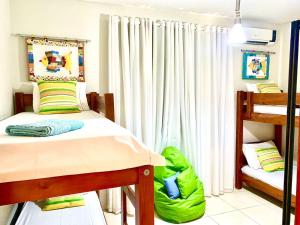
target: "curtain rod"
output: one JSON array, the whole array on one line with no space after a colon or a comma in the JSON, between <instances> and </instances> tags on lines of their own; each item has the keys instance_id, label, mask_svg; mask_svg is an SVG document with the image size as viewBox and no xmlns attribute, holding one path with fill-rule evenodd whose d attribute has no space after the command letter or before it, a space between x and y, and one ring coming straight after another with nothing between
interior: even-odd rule
<instances>
[{"instance_id":1,"label":"curtain rod","mask_svg":"<svg viewBox=\"0 0 300 225\"><path fill-rule=\"evenodd\" d=\"M46 36L42 36L29 34L25 34L15 33L17 34L12 34L13 36L24 37L28 37L44 39L60 40L75 41L83 42L87 43L92 41L88 39L80 39L72 38L62 37Z\"/></svg>"},{"instance_id":2,"label":"curtain rod","mask_svg":"<svg viewBox=\"0 0 300 225\"><path fill-rule=\"evenodd\" d=\"M246 52L253 53L259 53L272 54L276 54L276 52L269 51L257 50L253 50L241 49L241 52L248 53Z\"/></svg>"},{"instance_id":3,"label":"curtain rod","mask_svg":"<svg viewBox=\"0 0 300 225\"><path fill-rule=\"evenodd\" d=\"M169 19L171 20L165 19L159 19L144 17L146 18L138 17L123 16L117 15L113 15L105 14L106 16L117 17L119 22L120 20L120 18L127 18L128 20L132 18L133 19L138 19L136 20L145 19L149 19L153 21L153 23L158 24L156 25L162 26L164 23L169 22L177 22L183 24L181 25L188 24L192 24L196 26L197 27L204 28L212 26L213 27L218 27L223 29L227 29L228 27L220 25L208 24L198 24L193 22L183 21L175 20ZM140 24L140 21L137 22Z\"/></svg>"}]
</instances>

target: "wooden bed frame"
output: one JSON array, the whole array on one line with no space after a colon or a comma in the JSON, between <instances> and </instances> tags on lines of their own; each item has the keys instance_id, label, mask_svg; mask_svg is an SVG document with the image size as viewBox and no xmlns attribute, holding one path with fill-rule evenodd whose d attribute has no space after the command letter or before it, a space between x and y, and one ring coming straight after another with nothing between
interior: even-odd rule
<instances>
[{"instance_id":1,"label":"wooden bed frame","mask_svg":"<svg viewBox=\"0 0 300 225\"><path fill-rule=\"evenodd\" d=\"M236 139L236 162L235 181L235 185L237 189L241 189L243 184L252 187L269 195L283 202L283 191L268 184L264 182L242 173L241 168L247 164L247 163L242 151L243 139L243 121L245 120L249 121L273 124L275 127L274 141L282 155L283 154L282 147L282 126L286 125L286 115L282 115L259 113L254 113L254 104L263 105L287 105L288 97L288 93L271 93L273 94L265 93L256 93L250 92L238 91L237 96ZM295 207L296 205L296 196L292 195L292 206ZM299 127L299 117L295 117L295 126ZM297 94L297 99L296 104L300 106L300 94Z\"/></svg>"},{"instance_id":2,"label":"wooden bed frame","mask_svg":"<svg viewBox=\"0 0 300 225\"><path fill-rule=\"evenodd\" d=\"M117 187L121 187L122 213L122 221L120 221L122 225L127 225L126 195L135 207L135 225L154 225L154 173L152 165L145 165L145 166L115 171L88 173L38 179L9 182L0 183L0 206L5 205L19 203L27 201L33 201L58 196L110 188ZM88 103L91 109L97 112L102 112L109 119L114 121L114 107L113 94L108 93L101 96L94 92L87 94ZM15 93L15 113L24 112L26 108L32 106L32 94ZM135 191L133 191L128 185L135 185Z\"/></svg>"}]
</instances>

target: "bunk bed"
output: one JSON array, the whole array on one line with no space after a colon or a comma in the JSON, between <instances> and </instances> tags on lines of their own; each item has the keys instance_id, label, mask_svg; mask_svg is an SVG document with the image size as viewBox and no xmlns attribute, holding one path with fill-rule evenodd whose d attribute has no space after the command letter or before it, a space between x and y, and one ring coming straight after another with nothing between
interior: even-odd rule
<instances>
[{"instance_id":1,"label":"bunk bed","mask_svg":"<svg viewBox=\"0 0 300 225\"><path fill-rule=\"evenodd\" d=\"M115 137L110 133L103 139L95 136L86 140L81 137L75 139L71 141L51 139L45 142L18 141L22 143L8 142L19 137L11 137L0 134L0 158L4 159L12 152L11 156L17 156L3 161L5 165L0 166L0 206L31 201L35 201L52 197L98 190L116 187L122 187L122 225L127 225L126 196L128 197L135 207L135 221L136 225L154 225L154 216L153 165L163 165L164 161L159 155L152 153L144 146L133 137L126 137L122 139L119 132ZM94 92L87 94L87 98L90 109L94 112L93 116L101 116L97 113L102 113L102 119L98 126L103 126L101 131L104 135L110 128L126 130L114 124L114 103L112 94L105 94L101 96ZM15 93L15 108L16 116L25 113L26 109L32 107L33 99L33 94ZM65 166L62 162L59 164L59 159L64 157L64 153L72 150L74 154L82 152L85 154L74 156L70 155L75 162L80 162L75 166L70 163ZM43 164L41 160L43 154L47 154L56 164L54 165L62 165L57 167L47 162ZM44 148L46 146L42 151L35 155L35 160L30 160L28 155L38 149ZM22 144L22 151L17 151L17 144ZM90 155L89 159L93 165L88 164L86 155ZM116 157L113 162L106 157ZM31 161L39 165L34 167ZM134 185L135 189L134 191L129 185ZM97 156L91 154L99 152ZM95 120L91 120L90 124L94 123ZM21 210L23 205L19 203ZM108 142L109 137L112 142ZM129 156L125 155L130 152ZM68 143L72 145L68 147ZM106 149L107 146L111 148Z\"/></svg>"},{"instance_id":2,"label":"bunk bed","mask_svg":"<svg viewBox=\"0 0 300 225\"><path fill-rule=\"evenodd\" d=\"M271 177L273 172L266 174L269 178L264 179L264 175L262 171L251 171L247 165L247 162L242 150L243 146L243 131L244 121L248 121L272 124L274 125L274 142L282 155L284 155L282 151L282 127L286 125L286 107L288 99L288 93L258 93L239 91L237 93L236 140L236 160L235 183L236 189L241 189L243 185L249 186L265 193L283 202L283 170L280 177ZM296 110L295 126L299 128L299 107ZM296 197L293 193L291 203L294 208L296 204ZM269 182L270 179L276 180L281 179L280 185L277 185L273 182ZM297 94L297 99L296 104L300 105L300 94ZM298 172L294 171L295 179ZM296 182L292 183L296 186ZM294 194L296 188L294 186ZM294 169L296 170L296 164Z\"/></svg>"}]
</instances>

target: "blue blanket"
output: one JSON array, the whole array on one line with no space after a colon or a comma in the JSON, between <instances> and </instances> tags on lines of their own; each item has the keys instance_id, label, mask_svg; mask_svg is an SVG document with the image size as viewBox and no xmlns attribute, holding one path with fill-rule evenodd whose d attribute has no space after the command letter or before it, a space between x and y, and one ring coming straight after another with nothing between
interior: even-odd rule
<instances>
[{"instance_id":1,"label":"blue blanket","mask_svg":"<svg viewBox=\"0 0 300 225\"><path fill-rule=\"evenodd\" d=\"M6 127L6 133L11 136L24 136L39 137L43 137L52 136L68 132L82 128L85 124L81 121L75 120L68 120L55 119L51 120L44 120L34 123L19 125L10 125Z\"/></svg>"}]
</instances>

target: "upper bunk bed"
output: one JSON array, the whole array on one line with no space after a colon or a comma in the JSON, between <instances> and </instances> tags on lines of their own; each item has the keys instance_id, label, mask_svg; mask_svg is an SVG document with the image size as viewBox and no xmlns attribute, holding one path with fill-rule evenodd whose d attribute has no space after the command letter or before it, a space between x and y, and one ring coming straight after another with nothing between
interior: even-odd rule
<instances>
[{"instance_id":1,"label":"upper bunk bed","mask_svg":"<svg viewBox=\"0 0 300 225\"><path fill-rule=\"evenodd\" d=\"M257 93L241 91L237 91L236 132L236 161L235 184L238 189L242 188L243 184L252 187L265 193L281 201L283 200L283 178L284 174L283 171L277 172L266 172L261 169L257 170L250 168L243 153L243 133L244 121L248 121L272 124L274 125L274 142L281 155L285 155L282 149L282 127L286 125L287 116L286 115L287 109L288 93ZM296 108L295 126L299 128L299 108ZM295 207L296 201L295 193L297 188L293 187L292 206ZM296 106L300 104L300 94L297 94ZM296 182L296 170L294 175L294 187ZM298 169L296 163L294 166L294 170Z\"/></svg>"},{"instance_id":2,"label":"upper bunk bed","mask_svg":"<svg viewBox=\"0 0 300 225\"><path fill-rule=\"evenodd\" d=\"M267 123L275 125L286 125L286 118L288 95L287 93L257 93L241 91L237 91L237 119L242 120L246 120L256 122ZM299 125L299 110L297 107L296 111L295 126L298 127ZM300 106L300 94L297 94L297 100L296 104Z\"/></svg>"},{"instance_id":3,"label":"upper bunk bed","mask_svg":"<svg viewBox=\"0 0 300 225\"><path fill-rule=\"evenodd\" d=\"M164 160L157 154L151 152L128 131L114 123L114 103L112 94L100 95L96 93L87 94L87 99L91 111L83 111L79 113L45 115L41 115L30 112L25 112L27 108L32 108L33 94L15 93L15 115L0 122L0 156L1 160L0 169L0 205L14 204L29 201L35 201L52 197L92 191L116 187L122 187L122 224L126 225L126 195L135 207L136 225L154 225L154 176L153 166L158 165L164 165ZM21 124L38 121L42 119L78 119L84 121L84 127L77 131L43 138L37 137L23 137L9 136L5 134L5 127L9 124ZM128 185L136 185L134 190Z\"/></svg>"}]
</instances>

